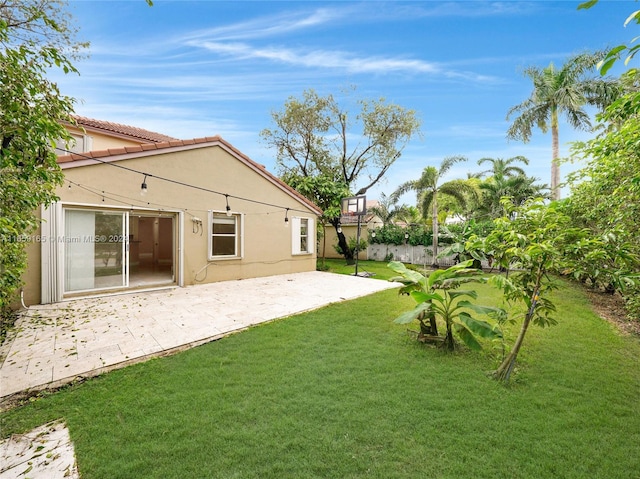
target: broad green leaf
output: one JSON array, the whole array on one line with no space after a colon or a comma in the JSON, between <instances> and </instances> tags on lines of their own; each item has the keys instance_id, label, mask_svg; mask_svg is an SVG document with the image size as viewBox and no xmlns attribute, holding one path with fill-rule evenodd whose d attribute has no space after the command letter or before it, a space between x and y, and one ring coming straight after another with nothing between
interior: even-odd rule
<instances>
[{"instance_id":1,"label":"broad green leaf","mask_svg":"<svg viewBox=\"0 0 640 479\"><path fill-rule=\"evenodd\" d=\"M455 326L456 333L469 348L476 351L482 350L482 347L473 334L473 333L462 324L456 324Z\"/></svg>"},{"instance_id":2,"label":"broad green leaf","mask_svg":"<svg viewBox=\"0 0 640 479\"><path fill-rule=\"evenodd\" d=\"M588 9L594 6L598 1L599 0L588 0L588 1L581 3L578 5L577 9Z\"/></svg>"},{"instance_id":3,"label":"broad green leaf","mask_svg":"<svg viewBox=\"0 0 640 479\"><path fill-rule=\"evenodd\" d=\"M421 303L413 309L402 314L395 319L393 323L400 324L406 324L410 323L415 320L423 313L431 309L431 303Z\"/></svg>"},{"instance_id":4,"label":"broad green leaf","mask_svg":"<svg viewBox=\"0 0 640 479\"><path fill-rule=\"evenodd\" d=\"M501 320L506 319L507 315L506 311L502 308L485 306L475 304L468 301L460 301L457 305L471 310L479 314L492 315Z\"/></svg>"},{"instance_id":5,"label":"broad green leaf","mask_svg":"<svg viewBox=\"0 0 640 479\"><path fill-rule=\"evenodd\" d=\"M635 20L637 24L639 21L640 23L640 10L636 10L638 11L635 11L631 14L628 17L625 21L624 24L625 28L631 21Z\"/></svg>"},{"instance_id":6,"label":"broad green leaf","mask_svg":"<svg viewBox=\"0 0 640 479\"><path fill-rule=\"evenodd\" d=\"M440 302L445 301L443 297L437 293L426 293L422 291L414 291L410 293L410 294L413 299L418 303L426 302L435 300Z\"/></svg>"},{"instance_id":7,"label":"broad green leaf","mask_svg":"<svg viewBox=\"0 0 640 479\"><path fill-rule=\"evenodd\" d=\"M597 67L602 75L606 75L612 66L616 63L617 59L618 58L615 57L611 58L607 59L609 60L598 62Z\"/></svg>"},{"instance_id":8,"label":"broad green leaf","mask_svg":"<svg viewBox=\"0 0 640 479\"><path fill-rule=\"evenodd\" d=\"M458 291L453 291L449 292L449 297L450 295L451 299L456 299L460 297L468 296L473 298L476 299L478 295L476 291L472 290L456 290ZM461 302L459 304L463 302L461 300Z\"/></svg>"},{"instance_id":9,"label":"broad green leaf","mask_svg":"<svg viewBox=\"0 0 640 479\"><path fill-rule=\"evenodd\" d=\"M475 335L483 338L492 339L497 339L503 337L502 331L497 327L485 321L477 320L465 313L459 313L458 319L465 327Z\"/></svg>"}]
</instances>

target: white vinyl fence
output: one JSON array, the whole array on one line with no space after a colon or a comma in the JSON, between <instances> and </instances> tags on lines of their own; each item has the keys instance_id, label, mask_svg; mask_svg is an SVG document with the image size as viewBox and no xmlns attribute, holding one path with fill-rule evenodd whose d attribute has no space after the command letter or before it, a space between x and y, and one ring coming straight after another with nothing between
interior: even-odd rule
<instances>
[{"instance_id":1,"label":"white vinyl fence","mask_svg":"<svg viewBox=\"0 0 640 479\"><path fill-rule=\"evenodd\" d=\"M431 247L404 245L380 244L369 244L367 248L367 256L369 260L380 261L384 261L390 254L394 256L389 260L399 261L406 263L420 265L427 267L435 263L442 267L447 267L456 265L455 256L441 257L435 261L431 251ZM481 267L486 268L490 267L484 260ZM447 246L443 245L440 250Z\"/></svg>"}]
</instances>

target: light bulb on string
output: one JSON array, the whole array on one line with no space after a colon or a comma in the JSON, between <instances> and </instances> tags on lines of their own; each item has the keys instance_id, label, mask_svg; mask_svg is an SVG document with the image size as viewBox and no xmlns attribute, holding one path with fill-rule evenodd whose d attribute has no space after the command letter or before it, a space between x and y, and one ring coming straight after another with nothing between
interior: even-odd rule
<instances>
[{"instance_id":1,"label":"light bulb on string","mask_svg":"<svg viewBox=\"0 0 640 479\"><path fill-rule=\"evenodd\" d=\"M147 194L148 190L147 184L146 183L146 179L148 175L145 174L144 177L143 182L141 185L141 190L140 192L141 196L145 196Z\"/></svg>"}]
</instances>

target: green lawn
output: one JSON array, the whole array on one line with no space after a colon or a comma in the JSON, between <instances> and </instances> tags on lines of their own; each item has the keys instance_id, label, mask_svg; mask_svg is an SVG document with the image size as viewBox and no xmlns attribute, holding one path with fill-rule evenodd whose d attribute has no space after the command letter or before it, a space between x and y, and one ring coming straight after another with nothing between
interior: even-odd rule
<instances>
[{"instance_id":1,"label":"green lawn","mask_svg":"<svg viewBox=\"0 0 640 479\"><path fill-rule=\"evenodd\" d=\"M636 338L622 337L607 323L593 315L581 291L569 284L557 293L560 325L546 330L532 329L522 352L520 366L510 387L503 386L485 376L497 363L497 351L478 353L461 351L451 354L417 344L393 318L414 303L392 290L257 327L186 352L119 370L2 414L2 435L23 431L57 418L64 418L69 425L83 479L98 478L457 478L640 478L640 343ZM487 286L481 286L480 301L496 303L498 295ZM508 335L517 333L515 324Z\"/></svg>"},{"instance_id":2,"label":"green lawn","mask_svg":"<svg viewBox=\"0 0 640 479\"><path fill-rule=\"evenodd\" d=\"M364 260L366 261L358 261L358 274L367 273L372 274L372 278L385 280L398 275L387 267L388 262ZM347 265L345 260L341 259L325 259L325 265L329 268L328 271L340 274L347 274L351 275L355 274L355 265ZM323 261L319 258L318 262L319 264Z\"/></svg>"}]
</instances>

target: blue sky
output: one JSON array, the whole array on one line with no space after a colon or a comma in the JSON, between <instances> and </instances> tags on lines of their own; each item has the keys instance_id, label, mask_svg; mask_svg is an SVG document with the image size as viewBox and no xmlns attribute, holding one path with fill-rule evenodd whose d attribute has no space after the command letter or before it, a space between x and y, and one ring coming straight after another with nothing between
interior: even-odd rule
<instances>
[{"instance_id":1,"label":"blue sky","mask_svg":"<svg viewBox=\"0 0 640 479\"><path fill-rule=\"evenodd\" d=\"M531 82L521 74L526 66L560 65L573 54L628 42L638 33L633 26L623 27L624 19L639 6L633 1L602 1L590 10L577 10L578 1L448 1L363 1L155 1L151 8L142 0L118 1L70 1L71 12L81 29L80 38L91 42L90 58L77 64L81 76L55 77L64 94L78 98L77 114L142 127L184 139L219 135L275 174L274 153L260 140L260 130L272 126L271 112L281 110L288 97L300 97L305 88L342 98L341 92L355 85L356 91L340 102L347 105L356 98L381 98L416 111L422 122L422 136L411 141L382 183L367 192L368 199L378 199L381 192L390 193L402 182L419 177L424 166L437 166L445 156L462 155L470 160L450 173L450 178L465 177L467 172L482 170L476 163L482 157L509 158L520 154L531 160L526 172L549 184L551 137L536 130L529 144L506 140L506 111L531 95ZM568 154L568 143L591 136L560 124L561 155ZM563 164L563 174L577 167ZM620 64L612 73L618 75L623 70ZM412 204L414 197L404 197L404 202Z\"/></svg>"}]
</instances>

